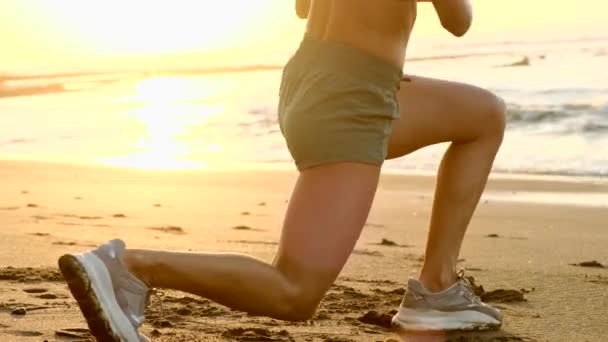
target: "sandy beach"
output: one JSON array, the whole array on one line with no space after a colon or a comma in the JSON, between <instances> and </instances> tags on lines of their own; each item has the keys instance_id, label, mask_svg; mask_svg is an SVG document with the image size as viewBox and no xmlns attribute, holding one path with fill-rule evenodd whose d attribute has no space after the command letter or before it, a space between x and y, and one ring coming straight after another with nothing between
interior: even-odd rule
<instances>
[{"instance_id":1,"label":"sandy beach","mask_svg":"<svg viewBox=\"0 0 608 342\"><path fill-rule=\"evenodd\" d=\"M143 330L154 341L595 341L608 341L608 267L608 215L608 181L600 179L493 176L470 227L461 256L461 265L480 287L481 297L504 310L506 317L503 330L495 332L423 336L401 335L387 327L391 313L400 303L406 279L418 272L422 259L434 184L433 176L406 174L384 174L368 223L353 255L337 282L328 293L314 319L306 322L284 322L234 311L203 298L172 291L164 291L162 317L158 298L153 298ZM111 238L122 237L130 247L201 251L232 251L248 253L267 261L272 260L277 244L282 217L296 173L292 171L143 171L101 167L5 161L0 166L0 341L90 341L86 325L56 267L56 260L61 254L86 250Z\"/></svg>"}]
</instances>

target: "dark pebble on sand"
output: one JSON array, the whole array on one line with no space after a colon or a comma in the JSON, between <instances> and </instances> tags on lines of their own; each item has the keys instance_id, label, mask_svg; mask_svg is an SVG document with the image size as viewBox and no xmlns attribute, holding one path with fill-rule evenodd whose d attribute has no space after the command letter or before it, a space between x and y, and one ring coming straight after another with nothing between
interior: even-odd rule
<instances>
[{"instance_id":1,"label":"dark pebble on sand","mask_svg":"<svg viewBox=\"0 0 608 342\"><path fill-rule=\"evenodd\" d=\"M26 205L26 207L31 208L37 208L38 206L37 204L29 203Z\"/></svg>"},{"instance_id":2,"label":"dark pebble on sand","mask_svg":"<svg viewBox=\"0 0 608 342\"><path fill-rule=\"evenodd\" d=\"M261 202L257 204L259 205L257 206L266 206L266 202Z\"/></svg>"},{"instance_id":3,"label":"dark pebble on sand","mask_svg":"<svg viewBox=\"0 0 608 342\"><path fill-rule=\"evenodd\" d=\"M244 225L237 225L239 226L234 226L233 229L238 230L252 230L252 228L248 226Z\"/></svg>"},{"instance_id":4,"label":"dark pebble on sand","mask_svg":"<svg viewBox=\"0 0 608 342\"><path fill-rule=\"evenodd\" d=\"M13 309L11 312L11 314L16 315L26 315L27 311L24 307L18 307L20 308Z\"/></svg>"},{"instance_id":5,"label":"dark pebble on sand","mask_svg":"<svg viewBox=\"0 0 608 342\"><path fill-rule=\"evenodd\" d=\"M383 238L380 243L380 245L389 246L397 246L398 244L396 242Z\"/></svg>"},{"instance_id":6,"label":"dark pebble on sand","mask_svg":"<svg viewBox=\"0 0 608 342\"><path fill-rule=\"evenodd\" d=\"M112 215L112 217L117 218L126 218L127 216L125 214L119 213L117 214Z\"/></svg>"},{"instance_id":7,"label":"dark pebble on sand","mask_svg":"<svg viewBox=\"0 0 608 342\"><path fill-rule=\"evenodd\" d=\"M486 302L503 303L518 302L522 302L526 301L522 292L515 290L511 290L500 289L491 291L485 293L480 296L482 301Z\"/></svg>"},{"instance_id":8,"label":"dark pebble on sand","mask_svg":"<svg viewBox=\"0 0 608 342\"><path fill-rule=\"evenodd\" d=\"M497 238L501 237L497 234L489 234L487 235L486 236L486 237L491 238Z\"/></svg>"},{"instance_id":9,"label":"dark pebble on sand","mask_svg":"<svg viewBox=\"0 0 608 342\"><path fill-rule=\"evenodd\" d=\"M358 321L368 324L380 326L386 328L391 328L391 321L392 317L387 313L381 314L373 310L368 312L363 316L358 318Z\"/></svg>"},{"instance_id":10,"label":"dark pebble on sand","mask_svg":"<svg viewBox=\"0 0 608 342\"><path fill-rule=\"evenodd\" d=\"M522 291L507 289L499 289L490 291L486 291L482 285L476 285L475 278L471 276L466 276L467 279L471 285L475 294L480 297L482 301L488 302L501 303L518 302L522 302L526 301L523 293L527 293L522 290Z\"/></svg>"},{"instance_id":11,"label":"dark pebble on sand","mask_svg":"<svg viewBox=\"0 0 608 342\"><path fill-rule=\"evenodd\" d=\"M251 213L247 211L244 211L242 212L241 213L242 216L247 216L251 215Z\"/></svg>"},{"instance_id":12,"label":"dark pebble on sand","mask_svg":"<svg viewBox=\"0 0 608 342\"><path fill-rule=\"evenodd\" d=\"M27 293L44 293L48 291L48 289L42 288L29 288L22 290Z\"/></svg>"},{"instance_id":13,"label":"dark pebble on sand","mask_svg":"<svg viewBox=\"0 0 608 342\"><path fill-rule=\"evenodd\" d=\"M570 264L573 266L587 267L596 268L605 268L607 267L603 265L597 261L593 260L594 261L588 261L575 264Z\"/></svg>"}]
</instances>

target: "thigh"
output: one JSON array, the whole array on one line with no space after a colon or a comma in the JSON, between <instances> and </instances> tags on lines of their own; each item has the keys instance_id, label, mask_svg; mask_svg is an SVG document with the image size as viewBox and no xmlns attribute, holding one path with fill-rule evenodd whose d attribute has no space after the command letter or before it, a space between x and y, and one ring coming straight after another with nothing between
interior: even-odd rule
<instances>
[{"instance_id":1,"label":"thigh","mask_svg":"<svg viewBox=\"0 0 608 342\"><path fill-rule=\"evenodd\" d=\"M501 123L495 122L500 118L493 114L497 112L497 108L504 106L501 100L490 92L481 88L466 84L414 76L408 76L409 81L403 81L398 96L400 107L400 118L394 121L388 145L388 154L387 159L403 156L423 147L447 141L462 142L473 140Z\"/></svg>"},{"instance_id":2,"label":"thigh","mask_svg":"<svg viewBox=\"0 0 608 342\"><path fill-rule=\"evenodd\" d=\"M368 215L377 187L380 170L379 166L357 163L335 163L304 170L300 173L290 200L283 227L278 253L274 264L286 277L302 291L301 295L311 301L318 301L335 280L349 257L359 237Z\"/></svg>"}]
</instances>

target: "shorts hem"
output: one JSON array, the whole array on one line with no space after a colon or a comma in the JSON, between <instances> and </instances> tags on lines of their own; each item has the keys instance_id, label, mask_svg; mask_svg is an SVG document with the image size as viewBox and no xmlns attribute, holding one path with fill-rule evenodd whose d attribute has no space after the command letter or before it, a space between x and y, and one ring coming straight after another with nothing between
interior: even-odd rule
<instances>
[{"instance_id":1,"label":"shorts hem","mask_svg":"<svg viewBox=\"0 0 608 342\"><path fill-rule=\"evenodd\" d=\"M331 164L344 163L352 163L370 165L382 167L384 160L380 161L372 160L363 160L344 158L338 158L334 159L329 159L321 161L295 162L295 164L298 171L301 171L312 168Z\"/></svg>"}]
</instances>

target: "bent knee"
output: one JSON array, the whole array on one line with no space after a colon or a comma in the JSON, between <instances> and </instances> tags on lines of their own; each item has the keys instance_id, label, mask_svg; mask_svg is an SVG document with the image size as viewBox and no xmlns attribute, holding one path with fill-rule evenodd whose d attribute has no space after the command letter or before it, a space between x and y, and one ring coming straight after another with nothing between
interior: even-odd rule
<instances>
[{"instance_id":1,"label":"bent knee","mask_svg":"<svg viewBox=\"0 0 608 342\"><path fill-rule=\"evenodd\" d=\"M506 115L507 111L507 106L504 100L500 97L486 90L486 95L483 101L483 108L485 123L484 125L486 136L491 136L501 142L503 138L506 127L507 121Z\"/></svg>"},{"instance_id":2,"label":"bent knee","mask_svg":"<svg viewBox=\"0 0 608 342\"><path fill-rule=\"evenodd\" d=\"M315 313L321 300L322 296L313 293L304 289L300 288L298 289L293 289L285 296L282 307L280 318L289 321L301 321L311 319Z\"/></svg>"}]
</instances>

